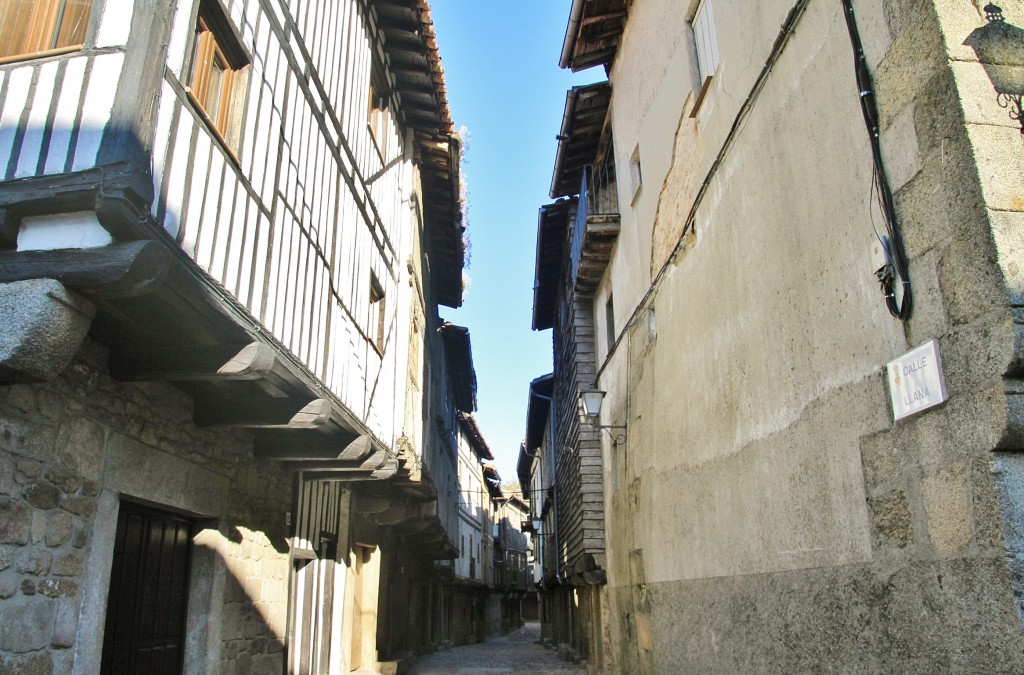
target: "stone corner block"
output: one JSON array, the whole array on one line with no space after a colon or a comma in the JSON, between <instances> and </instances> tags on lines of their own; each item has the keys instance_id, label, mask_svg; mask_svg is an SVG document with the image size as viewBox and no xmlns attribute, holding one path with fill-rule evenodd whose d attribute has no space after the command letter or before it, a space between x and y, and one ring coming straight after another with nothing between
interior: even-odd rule
<instances>
[{"instance_id":1,"label":"stone corner block","mask_svg":"<svg viewBox=\"0 0 1024 675\"><path fill-rule=\"evenodd\" d=\"M5 319L0 325L0 384L36 382L53 379L66 368L82 344L96 311L93 305L52 279L34 279L0 285L0 313Z\"/></svg>"}]
</instances>

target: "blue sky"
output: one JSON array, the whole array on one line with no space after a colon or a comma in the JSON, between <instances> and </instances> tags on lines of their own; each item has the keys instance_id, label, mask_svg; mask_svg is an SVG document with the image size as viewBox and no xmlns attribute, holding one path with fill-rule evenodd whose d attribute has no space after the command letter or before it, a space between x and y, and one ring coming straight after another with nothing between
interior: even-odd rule
<instances>
[{"instance_id":1,"label":"blue sky","mask_svg":"<svg viewBox=\"0 0 1024 675\"><path fill-rule=\"evenodd\" d=\"M576 74L557 68L571 2L546 0L523 0L500 9L488 0L434 0L431 5L455 127L466 126L470 136L463 172L469 189L469 233L472 249L468 274L471 280L462 309L441 308L441 318L469 328L479 389L478 423L494 454L504 482L515 480L515 463L524 430L529 381L551 371L551 331L531 331L537 212L546 203L566 91L573 86L606 79L601 67Z\"/></svg>"}]
</instances>

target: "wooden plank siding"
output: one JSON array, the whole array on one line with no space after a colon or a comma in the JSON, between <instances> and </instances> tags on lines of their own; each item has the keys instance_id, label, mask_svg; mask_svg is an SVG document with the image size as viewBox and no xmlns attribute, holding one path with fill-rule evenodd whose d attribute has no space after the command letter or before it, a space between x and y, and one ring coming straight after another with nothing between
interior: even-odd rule
<instances>
[{"instance_id":1,"label":"wooden plank siding","mask_svg":"<svg viewBox=\"0 0 1024 675\"><path fill-rule=\"evenodd\" d=\"M345 491L342 482L330 481L303 480L300 473L295 476L296 490L294 519L292 525L293 548L320 553L323 548L321 540L322 535L329 535L338 546L339 551L345 550L348 522L346 518L348 509L346 503L351 496Z\"/></svg>"},{"instance_id":2,"label":"wooden plank siding","mask_svg":"<svg viewBox=\"0 0 1024 675\"><path fill-rule=\"evenodd\" d=\"M560 544L559 567L562 571L571 570L587 555L603 556L605 548L601 432L580 424L578 408L578 391L593 384L596 367L594 357L594 334L592 297L574 291L569 276L571 272L567 254L565 254L553 333L555 361L554 392L556 422L555 457L555 480L558 486L557 524Z\"/></svg>"}]
</instances>

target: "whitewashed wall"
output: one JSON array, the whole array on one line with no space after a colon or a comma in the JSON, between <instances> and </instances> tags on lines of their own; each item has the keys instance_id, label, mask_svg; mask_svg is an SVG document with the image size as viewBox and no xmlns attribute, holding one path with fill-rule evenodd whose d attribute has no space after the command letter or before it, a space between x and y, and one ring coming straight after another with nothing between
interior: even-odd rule
<instances>
[{"instance_id":1,"label":"whitewashed wall","mask_svg":"<svg viewBox=\"0 0 1024 675\"><path fill-rule=\"evenodd\" d=\"M460 549L460 556L455 562L455 575L459 578L484 581L484 550L482 538L488 535L486 512L489 500L483 484L481 466L465 435L459 432L458 487L459 493L457 497L459 521L458 533ZM475 569L470 569L470 556L476 559Z\"/></svg>"}]
</instances>

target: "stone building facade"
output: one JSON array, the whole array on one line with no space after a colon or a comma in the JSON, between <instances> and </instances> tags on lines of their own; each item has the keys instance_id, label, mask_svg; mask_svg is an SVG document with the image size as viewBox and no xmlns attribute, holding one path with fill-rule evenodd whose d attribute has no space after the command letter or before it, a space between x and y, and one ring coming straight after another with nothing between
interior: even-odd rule
<instances>
[{"instance_id":1,"label":"stone building facade","mask_svg":"<svg viewBox=\"0 0 1024 675\"><path fill-rule=\"evenodd\" d=\"M756 3L642 0L616 3L573 1L561 65L576 68L605 64L612 93L600 140L584 163L598 164L602 143L613 148L621 230L593 299L596 344L594 385L607 392L601 422L626 426L623 443L603 437L608 582L602 621L611 641L602 667L612 672L986 671L1019 673L1024 640L1021 598L1022 467L1021 396L1024 270L1024 151L1020 121L1022 4L1018 3L777 0ZM937 343L949 398L943 403L894 422L886 364L933 339ZM891 316L874 271L885 268L877 232L885 234L884 187L890 189L914 304L905 317ZM857 81L849 17L858 28L868 80ZM877 123L881 161L875 165L868 123ZM862 91L874 95L878 117L861 111ZM910 308L897 279L893 305Z\"/></svg>"},{"instance_id":2,"label":"stone building facade","mask_svg":"<svg viewBox=\"0 0 1024 675\"><path fill-rule=\"evenodd\" d=\"M109 377L106 349L89 341L66 370L49 383L0 386L0 513L0 670L6 673L93 672L99 668L119 506L122 499L141 507L158 502L164 510L218 515L217 521L195 524L188 601L196 608L187 621L189 672L281 673L288 595L289 564L285 515L290 510L291 480L280 468L251 461L252 437L244 432L200 429L193 424L193 400L165 383L120 383Z\"/></svg>"}]
</instances>

